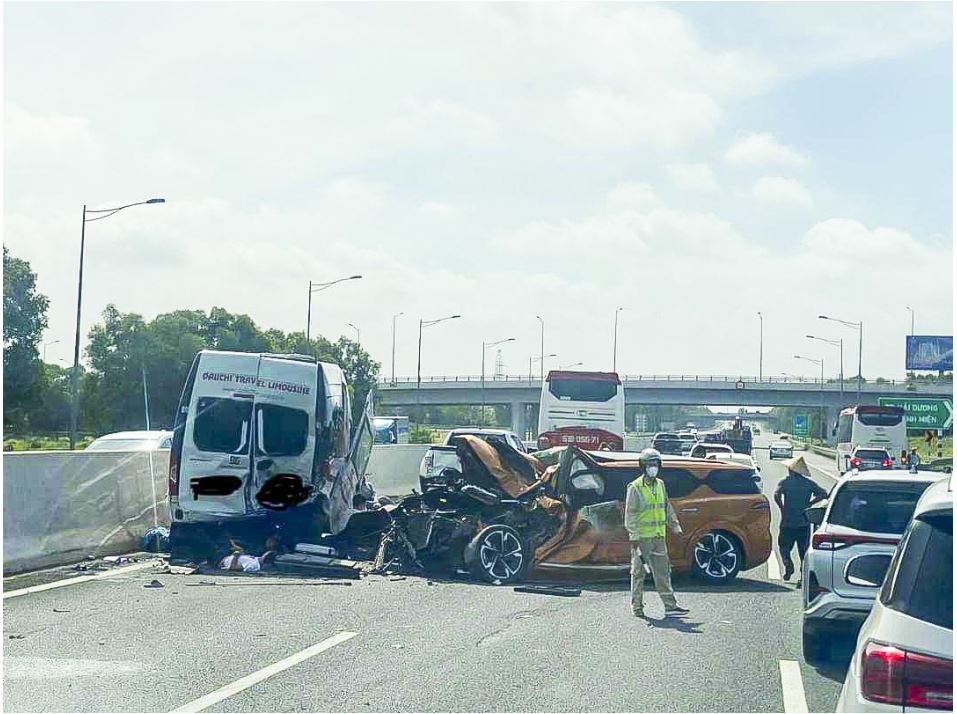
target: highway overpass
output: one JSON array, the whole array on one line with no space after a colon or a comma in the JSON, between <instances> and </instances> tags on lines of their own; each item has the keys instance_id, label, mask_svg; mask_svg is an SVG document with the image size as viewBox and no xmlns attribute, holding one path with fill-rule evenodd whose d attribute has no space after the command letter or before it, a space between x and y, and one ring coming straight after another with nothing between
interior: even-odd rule
<instances>
[{"instance_id":1,"label":"highway overpass","mask_svg":"<svg viewBox=\"0 0 957 714\"><path fill-rule=\"evenodd\" d=\"M701 405L759 407L781 406L818 408L823 404L827 411L827 423L834 423L841 408L857 402L855 381L845 380L843 391L839 382L768 377L763 378L720 375L626 375L622 377L627 405ZM512 429L521 435L527 431L526 406L540 404L541 380L526 375L497 377L487 376L483 387L481 377L472 375L455 377L424 377L418 386L415 377L380 381L377 388L381 404L385 407L468 405L506 405L510 408ZM910 383L904 380L863 383L860 403L877 405L879 397L952 397L952 383Z\"/></svg>"}]
</instances>

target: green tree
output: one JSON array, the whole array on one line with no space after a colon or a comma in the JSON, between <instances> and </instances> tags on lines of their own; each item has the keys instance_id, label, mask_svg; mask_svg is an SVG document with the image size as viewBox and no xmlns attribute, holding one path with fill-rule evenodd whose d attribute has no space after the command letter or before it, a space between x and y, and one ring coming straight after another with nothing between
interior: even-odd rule
<instances>
[{"instance_id":1,"label":"green tree","mask_svg":"<svg viewBox=\"0 0 957 714\"><path fill-rule=\"evenodd\" d=\"M36 291L36 276L27 261L12 257L5 245L3 251L3 280L4 292L3 305L4 373L3 377L4 395L4 424L9 429L23 429L28 426L31 402L35 400L40 385L41 371L37 347L47 326L48 298Z\"/></svg>"}]
</instances>

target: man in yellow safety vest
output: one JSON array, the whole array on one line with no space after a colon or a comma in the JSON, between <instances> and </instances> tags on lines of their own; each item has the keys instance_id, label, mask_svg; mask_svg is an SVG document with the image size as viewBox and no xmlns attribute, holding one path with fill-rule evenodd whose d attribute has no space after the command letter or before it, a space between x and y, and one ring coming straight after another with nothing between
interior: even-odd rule
<instances>
[{"instance_id":1,"label":"man in yellow safety vest","mask_svg":"<svg viewBox=\"0 0 957 714\"><path fill-rule=\"evenodd\" d=\"M688 614L689 610L678 606L671 583L671 568L666 543L666 526L676 533L682 533L681 526L667 496L664 484L658 476L661 465L661 455L657 450L649 448L641 452L639 459L641 475L627 486L624 520L632 550L631 575L632 607L635 617L644 617L643 603L644 563L648 565L665 608L665 617L674 617Z\"/></svg>"}]
</instances>

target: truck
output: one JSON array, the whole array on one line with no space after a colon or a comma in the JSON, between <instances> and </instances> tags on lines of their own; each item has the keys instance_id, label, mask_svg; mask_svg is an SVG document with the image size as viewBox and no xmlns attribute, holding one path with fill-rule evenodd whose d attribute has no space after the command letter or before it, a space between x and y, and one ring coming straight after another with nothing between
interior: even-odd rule
<instances>
[{"instance_id":1,"label":"truck","mask_svg":"<svg viewBox=\"0 0 957 714\"><path fill-rule=\"evenodd\" d=\"M728 444L737 453L752 454L752 432L750 426L744 424L740 418L736 418L730 426L721 430L721 438L722 442Z\"/></svg>"}]
</instances>

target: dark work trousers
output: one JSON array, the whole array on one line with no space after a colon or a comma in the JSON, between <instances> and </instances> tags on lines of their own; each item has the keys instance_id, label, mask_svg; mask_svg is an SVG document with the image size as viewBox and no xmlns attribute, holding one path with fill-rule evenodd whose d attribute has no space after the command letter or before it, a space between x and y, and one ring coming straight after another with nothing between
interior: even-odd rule
<instances>
[{"instance_id":1,"label":"dark work trousers","mask_svg":"<svg viewBox=\"0 0 957 714\"><path fill-rule=\"evenodd\" d=\"M781 526L779 532L778 543L783 563L785 567L785 572L793 572L793 563L791 557L792 548L797 545L800 562L803 563L806 551L809 545L810 535L810 526L786 527Z\"/></svg>"}]
</instances>

